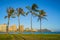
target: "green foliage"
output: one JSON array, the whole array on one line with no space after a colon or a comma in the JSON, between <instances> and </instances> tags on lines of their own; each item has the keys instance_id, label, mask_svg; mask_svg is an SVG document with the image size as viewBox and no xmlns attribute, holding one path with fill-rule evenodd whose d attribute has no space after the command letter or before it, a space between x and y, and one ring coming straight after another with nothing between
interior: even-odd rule
<instances>
[{"instance_id":1,"label":"green foliage","mask_svg":"<svg viewBox=\"0 0 60 40\"><path fill-rule=\"evenodd\" d=\"M10 16L14 13L14 9L11 7L10 6L7 10L8 18L10 18Z\"/></svg>"},{"instance_id":2,"label":"green foliage","mask_svg":"<svg viewBox=\"0 0 60 40\"><path fill-rule=\"evenodd\" d=\"M0 34L0 40L25 40L23 39L28 40L60 40L60 34Z\"/></svg>"},{"instance_id":3,"label":"green foliage","mask_svg":"<svg viewBox=\"0 0 60 40\"><path fill-rule=\"evenodd\" d=\"M24 15L22 16L26 15L23 13L25 13L22 8L18 8L16 9L17 11L17 16Z\"/></svg>"},{"instance_id":4,"label":"green foliage","mask_svg":"<svg viewBox=\"0 0 60 40\"><path fill-rule=\"evenodd\" d=\"M6 19L8 16L3 17Z\"/></svg>"},{"instance_id":5,"label":"green foliage","mask_svg":"<svg viewBox=\"0 0 60 40\"><path fill-rule=\"evenodd\" d=\"M29 10L31 10L30 6L27 6L25 7Z\"/></svg>"},{"instance_id":6,"label":"green foliage","mask_svg":"<svg viewBox=\"0 0 60 40\"><path fill-rule=\"evenodd\" d=\"M7 16L3 17L5 18L9 18L13 15L14 11L15 10L11 7L10 6L7 10Z\"/></svg>"},{"instance_id":7,"label":"green foliage","mask_svg":"<svg viewBox=\"0 0 60 40\"><path fill-rule=\"evenodd\" d=\"M46 12L43 10L39 10L39 14L37 14L38 20L42 19L46 19L47 20L46 16Z\"/></svg>"},{"instance_id":8,"label":"green foliage","mask_svg":"<svg viewBox=\"0 0 60 40\"><path fill-rule=\"evenodd\" d=\"M35 11L35 9L36 11L38 7L37 4L33 4L31 8L31 9Z\"/></svg>"}]
</instances>

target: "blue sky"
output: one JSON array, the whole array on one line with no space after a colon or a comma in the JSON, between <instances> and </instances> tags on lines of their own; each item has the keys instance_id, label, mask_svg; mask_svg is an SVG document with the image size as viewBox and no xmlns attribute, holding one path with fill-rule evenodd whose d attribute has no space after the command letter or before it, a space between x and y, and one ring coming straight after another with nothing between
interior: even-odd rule
<instances>
[{"instance_id":1,"label":"blue sky","mask_svg":"<svg viewBox=\"0 0 60 40\"><path fill-rule=\"evenodd\" d=\"M51 30L54 31L60 31L60 0L0 0L0 24L2 24L6 23L7 25L7 19L4 19L4 16L7 15L6 9L9 7L13 7L15 9L20 7L24 9L25 12L28 10L24 7L29 6L30 6L34 3L37 4L40 10L44 10L46 12L48 21L44 20L42 20L42 28L46 28ZM23 16L20 17L21 20L20 21L21 25L24 25L25 28L30 27L30 13L29 15L25 17ZM40 26L39 21L37 21L37 17L34 17L33 15L33 28L35 29L39 29L39 27L40 29L39 24ZM18 24L18 18L17 17L15 18L11 18L10 21L10 25L16 24L17 26Z\"/></svg>"}]
</instances>

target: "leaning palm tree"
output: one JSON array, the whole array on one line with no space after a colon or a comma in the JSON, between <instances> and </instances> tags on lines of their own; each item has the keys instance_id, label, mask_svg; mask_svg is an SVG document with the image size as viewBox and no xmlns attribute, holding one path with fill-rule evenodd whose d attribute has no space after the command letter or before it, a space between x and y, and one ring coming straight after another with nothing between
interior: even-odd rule
<instances>
[{"instance_id":1,"label":"leaning palm tree","mask_svg":"<svg viewBox=\"0 0 60 40\"><path fill-rule=\"evenodd\" d=\"M10 7L10 8L7 9L7 16L4 17L7 18L8 18L8 22L6 30L7 34L8 32L9 25L10 19L10 17L13 15L14 9Z\"/></svg>"},{"instance_id":2,"label":"leaning palm tree","mask_svg":"<svg viewBox=\"0 0 60 40\"><path fill-rule=\"evenodd\" d=\"M20 31L20 17L21 15L25 16L24 13L23 9L21 8L17 8L16 11L17 9L17 15L18 19L19 29L19 33Z\"/></svg>"},{"instance_id":3,"label":"leaning palm tree","mask_svg":"<svg viewBox=\"0 0 60 40\"><path fill-rule=\"evenodd\" d=\"M41 23L42 19L46 19L46 12L43 11L45 10L40 10L38 15L36 16L38 16L38 20L40 20L40 31L41 33L42 22Z\"/></svg>"},{"instance_id":4,"label":"leaning palm tree","mask_svg":"<svg viewBox=\"0 0 60 40\"><path fill-rule=\"evenodd\" d=\"M33 29L32 26L32 17L35 13L37 10L38 6L35 4L34 3L31 7L29 6L25 7L30 11L26 13L29 14L27 13L31 13L31 21L30 19L31 23L31 33Z\"/></svg>"}]
</instances>

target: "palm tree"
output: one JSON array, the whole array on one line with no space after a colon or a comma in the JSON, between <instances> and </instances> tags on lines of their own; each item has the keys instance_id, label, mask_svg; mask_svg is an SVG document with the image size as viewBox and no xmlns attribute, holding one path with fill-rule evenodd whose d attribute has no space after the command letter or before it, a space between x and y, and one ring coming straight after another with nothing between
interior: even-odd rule
<instances>
[{"instance_id":1,"label":"palm tree","mask_svg":"<svg viewBox=\"0 0 60 40\"><path fill-rule=\"evenodd\" d=\"M35 13L37 10L38 6L35 4L34 3L31 7L29 6L25 7L30 11L26 13L29 14L27 13L31 13L31 33L33 29L32 26L32 17Z\"/></svg>"},{"instance_id":2,"label":"palm tree","mask_svg":"<svg viewBox=\"0 0 60 40\"><path fill-rule=\"evenodd\" d=\"M22 8L17 8L16 11L17 9L17 15L18 19L19 29L19 33L20 31L20 15L26 16L24 14L24 12Z\"/></svg>"},{"instance_id":3,"label":"palm tree","mask_svg":"<svg viewBox=\"0 0 60 40\"><path fill-rule=\"evenodd\" d=\"M40 10L38 15L36 16L38 16L38 20L40 20L40 31L41 33L42 22L41 23L42 19L46 19L46 12L44 10Z\"/></svg>"},{"instance_id":4,"label":"palm tree","mask_svg":"<svg viewBox=\"0 0 60 40\"><path fill-rule=\"evenodd\" d=\"M13 14L14 10L12 7L9 7L7 10L7 16L4 17L7 18L8 18L8 22L6 30L7 34L8 32L9 25L10 19L10 18Z\"/></svg>"}]
</instances>

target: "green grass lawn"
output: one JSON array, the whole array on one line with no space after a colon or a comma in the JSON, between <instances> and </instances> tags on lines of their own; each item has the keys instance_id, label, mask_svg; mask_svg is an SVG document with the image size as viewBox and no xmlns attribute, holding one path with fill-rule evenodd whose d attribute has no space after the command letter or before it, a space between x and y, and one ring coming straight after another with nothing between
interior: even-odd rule
<instances>
[{"instance_id":1,"label":"green grass lawn","mask_svg":"<svg viewBox=\"0 0 60 40\"><path fill-rule=\"evenodd\" d=\"M0 40L60 40L60 34L0 34Z\"/></svg>"}]
</instances>

